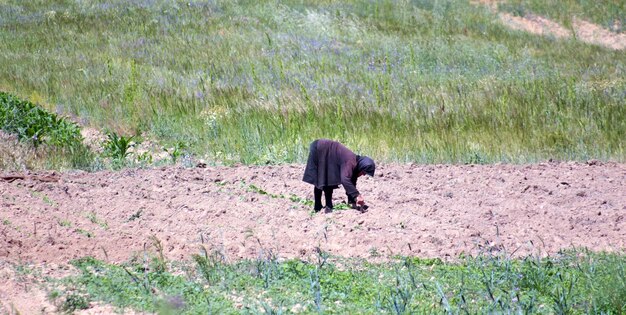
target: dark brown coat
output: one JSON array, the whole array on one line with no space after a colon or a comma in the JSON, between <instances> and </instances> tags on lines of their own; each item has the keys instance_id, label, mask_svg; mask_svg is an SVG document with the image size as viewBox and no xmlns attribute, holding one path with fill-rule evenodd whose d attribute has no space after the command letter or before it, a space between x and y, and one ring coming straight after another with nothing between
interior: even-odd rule
<instances>
[{"instance_id":1,"label":"dark brown coat","mask_svg":"<svg viewBox=\"0 0 626 315\"><path fill-rule=\"evenodd\" d=\"M340 143L332 140L324 139L320 139L311 143L309 155L306 168L304 174L303 181L311 184L320 189L327 187L337 188L339 184L343 186L348 196L355 198L360 194L356 187L356 179L358 178L357 165L357 155Z\"/></svg>"}]
</instances>

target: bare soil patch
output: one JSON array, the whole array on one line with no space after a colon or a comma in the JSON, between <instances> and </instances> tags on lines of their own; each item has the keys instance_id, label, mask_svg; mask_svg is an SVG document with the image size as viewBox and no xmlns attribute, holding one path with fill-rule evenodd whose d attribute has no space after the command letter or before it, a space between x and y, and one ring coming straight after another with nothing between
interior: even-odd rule
<instances>
[{"instance_id":1,"label":"bare soil patch","mask_svg":"<svg viewBox=\"0 0 626 315\"><path fill-rule=\"evenodd\" d=\"M312 187L301 181L304 165L253 167L234 167L131 169L118 172L16 173L0 173L0 314L53 313L58 311L47 298L43 277L58 277L71 271L66 265L69 260L90 255L111 263L144 256L144 250L156 255L158 242L168 260L186 260L203 249L221 251L229 261L245 258L256 258L261 251L271 250L280 257L310 259L318 248L336 255L376 260L395 255L411 255L452 260L462 253L475 254L481 251L506 251L515 256L530 254L549 255L565 248L584 247L594 250L623 251L626 247L626 164L591 161L587 163L544 163L529 165L381 165L375 178L362 178L358 185L370 207L367 213L349 210L312 214L311 207L300 201L312 198ZM103 314L115 311L108 306L93 305L84 314ZM19 273L15 267L30 263L41 271L33 273ZM336 204L346 197L340 188L335 194Z\"/></svg>"},{"instance_id":2,"label":"bare soil patch","mask_svg":"<svg viewBox=\"0 0 626 315\"><path fill-rule=\"evenodd\" d=\"M626 48L626 34L616 33L601 27L593 23L579 19L573 19L573 31L547 18L532 14L528 14L523 17L516 16L506 13L499 13L498 15L501 21L510 28L524 31L539 35L550 36L557 38L571 38L573 35L577 39L586 43L602 46L615 50L621 50Z\"/></svg>"},{"instance_id":3,"label":"bare soil patch","mask_svg":"<svg viewBox=\"0 0 626 315\"><path fill-rule=\"evenodd\" d=\"M336 255L355 257L399 255L452 258L462 253L475 253L479 250L503 247L520 255L532 253L552 254L563 248L581 246L596 250L619 250L626 247L626 170L625 164L592 162L588 164L568 162L530 165L381 165L375 178L364 178L358 185L370 207L367 213L350 210L338 210L329 214L311 214L311 207L298 201L312 198L312 187L301 181L303 165L252 167L235 167L132 169L119 172L72 173L2 174L7 180L0 180L0 260L13 262L60 263L88 255L111 262L123 261L143 252L145 246L154 252L154 242L161 242L167 259L187 259L203 246L211 250L220 250L231 260L256 257L260 249L271 250L286 258L306 258L318 247ZM335 194L337 203L346 198L340 188Z\"/></svg>"},{"instance_id":4,"label":"bare soil patch","mask_svg":"<svg viewBox=\"0 0 626 315\"><path fill-rule=\"evenodd\" d=\"M545 17L540 16L533 14L527 14L523 16L517 16L504 12L498 12L498 0L474 0L472 3L485 6L498 15L501 22L508 27L512 29L524 31L535 34L562 39L574 37L583 42L600 46L615 50L621 50L626 49L626 34L613 32L598 25L578 18L573 18L572 29L566 27Z\"/></svg>"}]
</instances>

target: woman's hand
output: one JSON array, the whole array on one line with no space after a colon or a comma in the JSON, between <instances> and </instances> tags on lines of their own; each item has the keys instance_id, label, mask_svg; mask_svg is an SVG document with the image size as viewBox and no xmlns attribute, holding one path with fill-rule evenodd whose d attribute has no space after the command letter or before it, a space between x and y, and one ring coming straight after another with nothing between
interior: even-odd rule
<instances>
[{"instance_id":1,"label":"woman's hand","mask_svg":"<svg viewBox=\"0 0 626 315\"><path fill-rule=\"evenodd\" d=\"M365 203L364 199L362 195L358 195L356 199L356 203L361 206L365 205Z\"/></svg>"}]
</instances>

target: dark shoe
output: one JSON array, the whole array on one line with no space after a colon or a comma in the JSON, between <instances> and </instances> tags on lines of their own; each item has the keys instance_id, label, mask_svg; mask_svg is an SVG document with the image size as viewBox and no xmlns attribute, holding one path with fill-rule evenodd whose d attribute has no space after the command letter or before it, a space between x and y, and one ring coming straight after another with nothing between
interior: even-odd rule
<instances>
[{"instance_id":1,"label":"dark shoe","mask_svg":"<svg viewBox=\"0 0 626 315\"><path fill-rule=\"evenodd\" d=\"M366 210L370 207L366 205L363 205L361 206L356 210L358 210L362 213L364 213L368 211Z\"/></svg>"},{"instance_id":2,"label":"dark shoe","mask_svg":"<svg viewBox=\"0 0 626 315\"><path fill-rule=\"evenodd\" d=\"M320 211L322 208L323 207L315 207L314 209L314 213L315 211L316 213Z\"/></svg>"},{"instance_id":3,"label":"dark shoe","mask_svg":"<svg viewBox=\"0 0 626 315\"><path fill-rule=\"evenodd\" d=\"M356 210L362 213L365 213L369 207L366 205L358 205L355 203L351 203L350 206L351 208Z\"/></svg>"},{"instance_id":4,"label":"dark shoe","mask_svg":"<svg viewBox=\"0 0 626 315\"><path fill-rule=\"evenodd\" d=\"M324 207L324 213L331 213L333 212L333 208L331 207Z\"/></svg>"}]
</instances>

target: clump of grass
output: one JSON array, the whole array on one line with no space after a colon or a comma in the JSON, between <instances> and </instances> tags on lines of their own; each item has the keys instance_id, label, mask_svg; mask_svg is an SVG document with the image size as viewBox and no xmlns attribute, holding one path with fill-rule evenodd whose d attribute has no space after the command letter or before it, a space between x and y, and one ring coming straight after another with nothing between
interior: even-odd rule
<instances>
[{"instance_id":1,"label":"clump of grass","mask_svg":"<svg viewBox=\"0 0 626 315\"><path fill-rule=\"evenodd\" d=\"M65 299L60 307L62 311L72 313L76 311L83 310L89 308L89 301L85 296L77 294L69 294Z\"/></svg>"}]
</instances>

